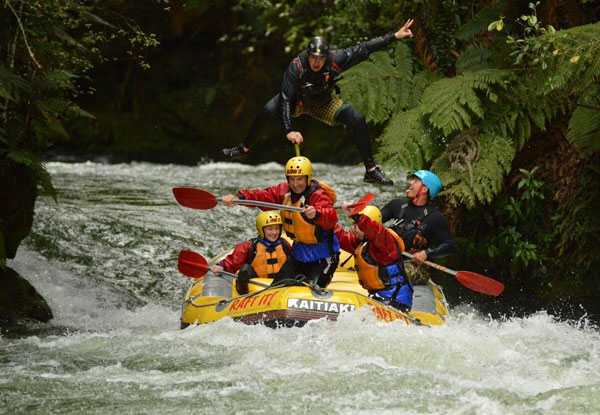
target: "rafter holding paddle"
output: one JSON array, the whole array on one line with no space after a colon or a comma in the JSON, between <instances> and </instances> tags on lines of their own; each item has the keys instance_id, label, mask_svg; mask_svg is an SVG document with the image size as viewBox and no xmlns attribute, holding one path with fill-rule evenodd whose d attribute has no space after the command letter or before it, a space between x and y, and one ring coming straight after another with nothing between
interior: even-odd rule
<instances>
[{"instance_id":1,"label":"rafter holding paddle","mask_svg":"<svg viewBox=\"0 0 600 415\"><path fill-rule=\"evenodd\" d=\"M191 278L198 279L203 278L210 269L208 263L204 257L196 252L183 250L185 251L180 251L178 261L178 270L184 275ZM226 276L233 279L237 278L237 275L221 270L216 275L220 277ZM249 283L259 286L268 287L269 285L250 280ZM227 279L230 283L232 280Z\"/></svg>"},{"instance_id":2,"label":"rafter holding paddle","mask_svg":"<svg viewBox=\"0 0 600 415\"><path fill-rule=\"evenodd\" d=\"M205 190L193 188L180 187L178 188L173 188L173 193L177 201L180 205L194 209L207 210L216 207L222 199ZM268 208L302 212L304 209L300 207L296 207L260 201L236 199L231 202L243 206L249 206L264 207ZM368 193L358 201L350 205L354 213L358 213L372 201L375 196L373 193ZM342 208L340 204L333 207L338 210Z\"/></svg>"}]
</instances>

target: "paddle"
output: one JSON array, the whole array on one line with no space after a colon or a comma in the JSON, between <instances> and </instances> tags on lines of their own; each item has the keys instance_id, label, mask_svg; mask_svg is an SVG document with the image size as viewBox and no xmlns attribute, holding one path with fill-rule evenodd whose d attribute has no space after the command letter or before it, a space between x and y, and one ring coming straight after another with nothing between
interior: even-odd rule
<instances>
[{"instance_id":1,"label":"paddle","mask_svg":"<svg viewBox=\"0 0 600 415\"><path fill-rule=\"evenodd\" d=\"M178 203L189 208L205 210L215 208L222 199L204 190L193 188L183 188L173 188L173 193ZM272 203L252 200L243 200L238 199L231 201L235 204L247 206L258 206L284 210L302 212L303 208L299 207L295 207ZM349 206L353 208L351 215L359 212L371 202L375 196L373 193L368 193L358 201ZM335 209L341 209L341 206L334 206Z\"/></svg>"},{"instance_id":2,"label":"paddle","mask_svg":"<svg viewBox=\"0 0 600 415\"><path fill-rule=\"evenodd\" d=\"M299 144L296 143L294 144L295 148L296 157L300 157L300 149Z\"/></svg>"},{"instance_id":3,"label":"paddle","mask_svg":"<svg viewBox=\"0 0 600 415\"><path fill-rule=\"evenodd\" d=\"M208 272L210 268L205 258L201 255L192 251L182 251L179 253L178 264L178 270L184 275L191 278L202 278ZM225 271L221 271L216 275L220 277L227 276L233 278L237 278L237 275ZM258 286L269 287L269 285L249 280L250 283Z\"/></svg>"},{"instance_id":4,"label":"paddle","mask_svg":"<svg viewBox=\"0 0 600 415\"><path fill-rule=\"evenodd\" d=\"M222 199L204 190L193 188L173 188L173 193L178 203L186 207L204 210L215 208ZM247 206L258 206L299 212L303 211L303 208L295 207L272 203L250 200L243 200L237 199L232 201L232 203Z\"/></svg>"},{"instance_id":5,"label":"paddle","mask_svg":"<svg viewBox=\"0 0 600 415\"><path fill-rule=\"evenodd\" d=\"M464 286L474 291L493 296L499 296L504 290L504 285L497 281L482 275L473 272L465 271L455 271L429 261L424 261L425 264L439 270L455 276L458 282ZM402 252L403 255L409 258L413 258L413 255L407 252Z\"/></svg>"}]
</instances>

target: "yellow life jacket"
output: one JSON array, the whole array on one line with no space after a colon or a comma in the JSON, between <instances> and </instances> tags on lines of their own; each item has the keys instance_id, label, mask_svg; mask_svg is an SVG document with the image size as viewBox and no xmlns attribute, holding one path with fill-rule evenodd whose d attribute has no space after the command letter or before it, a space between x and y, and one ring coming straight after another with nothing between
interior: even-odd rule
<instances>
[{"instance_id":1,"label":"yellow life jacket","mask_svg":"<svg viewBox=\"0 0 600 415\"><path fill-rule=\"evenodd\" d=\"M389 287L391 279L385 267L397 263L401 262L400 258L396 262L389 264L379 264L374 261L368 253L367 247L370 242L367 242L360 245L357 249L355 255L355 264L360 283L366 290L379 290ZM386 229L394 237L399 256L404 250L404 242L392 229Z\"/></svg>"},{"instance_id":2,"label":"yellow life jacket","mask_svg":"<svg viewBox=\"0 0 600 415\"><path fill-rule=\"evenodd\" d=\"M268 247L263 243L257 239L253 239L252 248L247 261L252 267L256 273L260 278L273 278L274 274L278 273L281 267L286 260L290 252L289 253L288 245L282 242L274 247Z\"/></svg>"},{"instance_id":3,"label":"yellow life jacket","mask_svg":"<svg viewBox=\"0 0 600 415\"><path fill-rule=\"evenodd\" d=\"M280 211L283 221L283 227L288 237L297 242L308 244L316 244L324 239L323 230L311 221L304 218L301 212L282 210ZM321 188L325 190L335 204L336 196L332 188L328 185L322 182L312 180L310 185L295 203L292 202L292 195L291 191L284 196L283 205L297 207L303 207L307 202L314 191Z\"/></svg>"}]
</instances>

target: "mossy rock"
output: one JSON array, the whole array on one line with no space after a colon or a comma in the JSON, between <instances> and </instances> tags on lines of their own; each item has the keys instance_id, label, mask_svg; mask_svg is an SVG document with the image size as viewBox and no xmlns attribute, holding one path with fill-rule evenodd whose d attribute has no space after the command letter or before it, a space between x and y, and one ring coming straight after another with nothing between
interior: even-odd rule
<instances>
[{"instance_id":1,"label":"mossy rock","mask_svg":"<svg viewBox=\"0 0 600 415\"><path fill-rule=\"evenodd\" d=\"M4 320L10 323L16 320L29 319L45 322L53 318L52 311L44 299L28 281L23 278L16 272L7 266L5 270L0 269L0 321Z\"/></svg>"}]
</instances>

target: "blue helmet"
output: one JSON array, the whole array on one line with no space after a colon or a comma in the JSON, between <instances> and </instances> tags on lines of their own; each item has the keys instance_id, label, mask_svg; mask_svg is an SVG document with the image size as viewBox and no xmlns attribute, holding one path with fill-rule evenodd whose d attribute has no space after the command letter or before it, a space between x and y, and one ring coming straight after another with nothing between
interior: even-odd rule
<instances>
[{"instance_id":1,"label":"blue helmet","mask_svg":"<svg viewBox=\"0 0 600 415\"><path fill-rule=\"evenodd\" d=\"M437 195L442 188L442 183L438 176L430 171L426 170L420 170L412 174L416 177L421 180L422 184L428 187L430 197L433 198Z\"/></svg>"}]
</instances>

